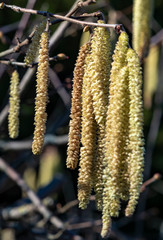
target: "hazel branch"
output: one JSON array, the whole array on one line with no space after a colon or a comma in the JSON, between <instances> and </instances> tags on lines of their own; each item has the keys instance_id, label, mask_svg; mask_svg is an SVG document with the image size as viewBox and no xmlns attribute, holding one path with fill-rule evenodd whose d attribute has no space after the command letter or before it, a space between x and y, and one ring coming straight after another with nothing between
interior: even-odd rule
<instances>
[{"instance_id":1,"label":"hazel branch","mask_svg":"<svg viewBox=\"0 0 163 240\"><path fill-rule=\"evenodd\" d=\"M162 178L161 174L157 173L153 175L153 177L144 182L141 188L141 192L144 192L146 190L146 186L147 187L154 183Z\"/></svg>"},{"instance_id":2,"label":"hazel branch","mask_svg":"<svg viewBox=\"0 0 163 240\"><path fill-rule=\"evenodd\" d=\"M64 21L68 21L74 23L79 24L83 26L88 25L88 26L101 27L112 28L116 29L118 25L119 27L120 25L120 29L122 25L120 24L110 24L96 23L84 21L82 21L72 18L65 16L63 16L56 14L51 13L47 11L43 11L30 9L23 8L13 5L8 5L4 3L3 2L3 7L6 7L11 9L16 12L23 12L38 15L36 14L41 15L46 17L49 16L47 17L52 17L63 20ZM83 3L84 5L84 2Z\"/></svg>"},{"instance_id":3,"label":"hazel branch","mask_svg":"<svg viewBox=\"0 0 163 240\"><path fill-rule=\"evenodd\" d=\"M20 43L19 41L18 44L12 48L4 51L0 53L0 57L3 57L9 54L20 51L20 49L24 46L29 44L30 43L33 36L35 32L35 30L33 31L32 32L24 41Z\"/></svg>"},{"instance_id":4,"label":"hazel branch","mask_svg":"<svg viewBox=\"0 0 163 240\"><path fill-rule=\"evenodd\" d=\"M31 64L27 64L23 62L17 62L12 59L10 60L0 60L0 63L5 65L9 65L22 67L26 68L30 67L28 68L32 68L38 64L38 62L35 62ZM49 59L50 62L55 61L68 59L68 56L64 55L66 54L62 54L63 56L63 58L60 57L61 54L59 54L55 56L50 58Z\"/></svg>"}]
</instances>

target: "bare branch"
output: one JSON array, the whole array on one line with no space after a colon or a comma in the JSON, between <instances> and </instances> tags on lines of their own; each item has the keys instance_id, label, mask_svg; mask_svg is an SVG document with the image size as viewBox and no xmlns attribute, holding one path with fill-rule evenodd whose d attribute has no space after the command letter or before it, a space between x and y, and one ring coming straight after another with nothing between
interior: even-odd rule
<instances>
[{"instance_id":1,"label":"bare branch","mask_svg":"<svg viewBox=\"0 0 163 240\"><path fill-rule=\"evenodd\" d=\"M4 171L17 185L21 187L21 189L25 192L36 208L36 209L47 221L49 220L56 228L60 228L59 229L64 227L64 225L57 217L53 216L52 215L52 214L42 203L35 193L29 188L25 182L16 171L12 168L1 158L0 159L0 169Z\"/></svg>"},{"instance_id":2,"label":"bare branch","mask_svg":"<svg viewBox=\"0 0 163 240\"><path fill-rule=\"evenodd\" d=\"M32 139L28 140L14 141L8 141L0 140L0 149L4 151L15 150L19 151L24 150L31 149L32 143ZM44 146L45 146L49 144L59 145L66 144L68 141L68 135L56 136L57 135L47 134L45 135Z\"/></svg>"},{"instance_id":3,"label":"bare branch","mask_svg":"<svg viewBox=\"0 0 163 240\"><path fill-rule=\"evenodd\" d=\"M39 63L37 62L35 62L31 64L27 64L23 62L17 62L12 59L10 60L0 60L1 65L2 64L16 66L27 68L28 66L28 68L32 68ZM60 60L60 57L59 59L58 55L55 56L50 58L49 59L50 62ZM67 55L66 57L65 55L65 60L66 58L68 59Z\"/></svg>"},{"instance_id":4,"label":"bare branch","mask_svg":"<svg viewBox=\"0 0 163 240\"><path fill-rule=\"evenodd\" d=\"M157 173L153 175L153 177L148 180L144 182L141 188L141 192L145 191L146 190L146 186L147 187L154 183L162 178L161 174Z\"/></svg>"},{"instance_id":5,"label":"bare branch","mask_svg":"<svg viewBox=\"0 0 163 240\"><path fill-rule=\"evenodd\" d=\"M47 16L52 17L66 21L68 21L74 23L79 24L83 26L87 25L90 26L100 27L113 28L115 29L117 26L121 26L121 24L106 24L96 23L84 21L82 21L65 16L62 16L57 14L53 14L49 12L45 11L41 11L37 10L23 8L13 5L8 5L4 3L4 7L6 7L12 9L13 11L20 12L24 12L33 14L37 15L36 14L42 15L47 17L49 17Z\"/></svg>"},{"instance_id":6,"label":"bare branch","mask_svg":"<svg viewBox=\"0 0 163 240\"><path fill-rule=\"evenodd\" d=\"M33 31L32 32L29 36L29 37L24 40L23 42L19 43L14 47L0 53L0 57L2 57L12 53L20 51L20 49L24 46L29 44L31 40L31 39L33 36L35 32L35 30Z\"/></svg>"}]
</instances>

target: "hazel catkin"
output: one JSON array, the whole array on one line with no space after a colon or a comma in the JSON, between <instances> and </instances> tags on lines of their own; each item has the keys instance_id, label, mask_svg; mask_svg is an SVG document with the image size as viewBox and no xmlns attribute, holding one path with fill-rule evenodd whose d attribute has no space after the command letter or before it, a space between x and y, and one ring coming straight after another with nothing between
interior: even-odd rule
<instances>
[{"instance_id":1,"label":"hazel catkin","mask_svg":"<svg viewBox=\"0 0 163 240\"><path fill-rule=\"evenodd\" d=\"M36 80L37 84L36 89L35 110L35 121L34 123L35 127L33 141L32 146L32 150L33 154L40 154L42 150L44 140L44 136L46 128L46 123L47 117L46 108L48 96L47 94L48 80L49 57L49 51L48 47L49 39L49 33L44 31L41 35L40 43L39 58L39 62L37 72L37 78Z\"/></svg>"},{"instance_id":2,"label":"hazel catkin","mask_svg":"<svg viewBox=\"0 0 163 240\"><path fill-rule=\"evenodd\" d=\"M91 62L90 55L88 54L86 58L85 66L86 65L84 76L83 78L82 95L82 120L81 141L82 145L80 155L79 171L78 184L78 193L79 207L83 209L85 209L86 208L89 201L90 196L92 187L92 179L93 161L95 156L96 146L96 126L95 117L93 111L93 107L91 91L91 80L89 72L89 67L88 67Z\"/></svg>"},{"instance_id":3,"label":"hazel catkin","mask_svg":"<svg viewBox=\"0 0 163 240\"><path fill-rule=\"evenodd\" d=\"M19 132L19 114L20 104L19 87L19 75L16 69L12 74L10 82L10 90L9 105L9 109L8 124L9 134L10 138L16 138L18 136Z\"/></svg>"},{"instance_id":4,"label":"hazel catkin","mask_svg":"<svg viewBox=\"0 0 163 240\"><path fill-rule=\"evenodd\" d=\"M44 30L46 25L46 21L42 21L39 25L36 26L36 28L33 38L32 36L32 40L31 44L30 44L25 57L24 62L27 64L32 64L37 56L38 55L39 47L39 43L41 36L41 35Z\"/></svg>"},{"instance_id":5,"label":"hazel catkin","mask_svg":"<svg viewBox=\"0 0 163 240\"><path fill-rule=\"evenodd\" d=\"M152 7L151 0L134 0L133 5L133 47L137 53L140 59L141 59L147 55L149 47L150 37L150 22Z\"/></svg>"},{"instance_id":6,"label":"hazel catkin","mask_svg":"<svg viewBox=\"0 0 163 240\"><path fill-rule=\"evenodd\" d=\"M86 55L87 55L90 47L90 43L85 43L80 49L76 64L74 71L73 85L72 98L72 102L70 118L71 118L70 123L69 136L67 154L67 167L72 169L76 168L79 156L80 139L81 129L81 123L82 105L81 98L82 92L82 88L84 72L84 67Z\"/></svg>"},{"instance_id":7,"label":"hazel catkin","mask_svg":"<svg viewBox=\"0 0 163 240\"><path fill-rule=\"evenodd\" d=\"M125 212L126 216L132 215L135 209L140 193L140 188L142 184L143 178L144 156L144 147L143 124L143 111L142 88L142 77L140 64L138 56L133 49L129 49L127 53L127 62L129 73L129 106L130 104L129 111L129 145L128 147L129 151L128 160L129 182L130 183L129 190L129 201Z\"/></svg>"},{"instance_id":8,"label":"hazel catkin","mask_svg":"<svg viewBox=\"0 0 163 240\"><path fill-rule=\"evenodd\" d=\"M122 130L125 124L123 119L124 113L126 96L127 74L127 70L125 66L126 64L126 57L128 42L128 37L126 33L122 32L116 45L114 53L110 79L109 100L109 104L108 108L106 124L105 149L105 154L104 167L105 167L103 176L104 182L104 196L103 198L104 204L108 205L108 208L111 216L118 216L120 208L120 188L121 178L120 165L122 169L122 156L121 154L124 150L122 146L123 142L123 135ZM105 215L105 211L103 214Z\"/></svg>"},{"instance_id":9,"label":"hazel catkin","mask_svg":"<svg viewBox=\"0 0 163 240\"><path fill-rule=\"evenodd\" d=\"M97 27L94 29L94 33L91 40L91 62L89 65L89 72L91 80L91 90L93 102L93 110L95 115L95 119L97 123L98 130L97 151L97 155L94 161L93 166L93 187L96 194L96 199L97 207L100 211L102 208L102 202L103 182L102 178L103 172L104 147L105 127L107 109L108 103L109 81L110 72L111 64L111 53L110 32L105 28L101 27ZM99 19L98 23L103 23L105 22Z\"/></svg>"}]
</instances>

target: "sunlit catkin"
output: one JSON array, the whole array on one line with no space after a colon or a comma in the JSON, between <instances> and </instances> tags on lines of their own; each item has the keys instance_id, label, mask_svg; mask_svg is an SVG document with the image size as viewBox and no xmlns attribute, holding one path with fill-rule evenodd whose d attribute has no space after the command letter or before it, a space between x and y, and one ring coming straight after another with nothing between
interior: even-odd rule
<instances>
[{"instance_id":1,"label":"sunlit catkin","mask_svg":"<svg viewBox=\"0 0 163 240\"><path fill-rule=\"evenodd\" d=\"M82 145L80 155L80 164L78 182L78 193L79 207L83 209L85 209L86 208L89 201L90 196L92 187L92 167L96 149L95 150L96 138L96 126L95 117L93 111L92 99L91 90L91 80L89 72L89 67L88 67L91 62L90 55L87 55L86 60L86 64L85 73L83 78L82 97L82 122L81 141Z\"/></svg>"},{"instance_id":2,"label":"sunlit catkin","mask_svg":"<svg viewBox=\"0 0 163 240\"><path fill-rule=\"evenodd\" d=\"M126 57L128 42L128 37L126 33L122 32L116 45L115 52L114 50L113 60L110 79L109 98L109 105L107 114L106 127L105 148L104 173L103 177L104 183L104 187L103 202L104 206L103 213L103 219L105 219L105 215L106 213L105 208L110 210L109 211L110 216L118 216L120 208L121 188L121 174L124 169L125 165L123 162L122 153L124 151L124 147L123 143L124 139L124 132L123 128L126 129L124 120L127 114L126 110L127 88L127 70L125 66L126 64ZM103 225L105 224L103 221Z\"/></svg>"},{"instance_id":3,"label":"sunlit catkin","mask_svg":"<svg viewBox=\"0 0 163 240\"><path fill-rule=\"evenodd\" d=\"M109 79L111 64L111 50L110 35L109 31L105 28L101 27L96 27L91 41L91 54L92 62L89 66L89 72L91 80L91 90L93 101L93 108L98 128L98 143L97 158L94 163L94 171L93 169L94 178L93 185L96 195L97 208L101 210L102 208L102 196L103 186L102 177L103 171L104 147L105 125L106 120L106 116L108 104L109 83ZM99 19L98 23L103 23L105 22Z\"/></svg>"},{"instance_id":4,"label":"sunlit catkin","mask_svg":"<svg viewBox=\"0 0 163 240\"><path fill-rule=\"evenodd\" d=\"M32 64L37 56L39 49L40 45L39 43L41 36L41 35L44 30L46 25L46 21L42 21L39 25L36 26L36 28L33 38L32 36L32 40L31 44L30 44L25 57L24 62L27 64Z\"/></svg>"},{"instance_id":5,"label":"sunlit catkin","mask_svg":"<svg viewBox=\"0 0 163 240\"><path fill-rule=\"evenodd\" d=\"M10 90L9 105L9 109L8 124L9 134L10 138L16 138L18 136L19 130L19 114L20 104L19 87L19 75L16 69L12 74L10 82Z\"/></svg>"},{"instance_id":6,"label":"sunlit catkin","mask_svg":"<svg viewBox=\"0 0 163 240\"><path fill-rule=\"evenodd\" d=\"M129 49L127 53L127 58L129 74L129 96L130 100L129 119L129 153L128 160L129 178L130 186L129 191L130 195L128 204L125 212L126 216L132 215L135 209L139 196L140 192L140 188L142 184L143 178L142 174L143 170L144 162L144 149L143 126L143 111L142 88L142 77L139 59L137 55L133 49Z\"/></svg>"},{"instance_id":7,"label":"sunlit catkin","mask_svg":"<svg viewBox=\"0 0 163 240\"><path fill-rule=\"evenodd\" d=\"M46 112L47 98L48 98L47 94L48 78L49 58L49 48L48 50L49 33L44 31L41 35L40 43L39 58L39 62L37 72L37 84L36 89L35 110L35 119L34 126L35 124L34 136L32 146L32 150L33 154L40 154L42 149L44 140L44 136L46 128L47 113Z\"/></svg>"},{"instance_id":8,"label":"sunlit catkin","mask_svg":"<svg viewBox=\"0 0 163 240\"><path fill-rule=\"evenodd\" d=\"M133 47L139 56L140 59L147 55L149 46L150 36L150 20L152 8L152 0L134 0L133 7Z\"/></svg>"},{"instance_id":9,"label":"sunlit catkin","mask_svg":"<svg viewBox=\"0 0 163 240\"><path fill-rule=\"evenodd\" d=\"M82 89L83 78L84 72L84 68L85 58L88 52L90 47L90 43L87 43L81 47L79 53L74 71L73 85L72 98L71 114L70 117L71 118L70 122L69 137L67 153L67 167L72 169L76 168L79 156L80 139L81 125L81 121L82 105L81 101Z\"/></svg>"}]
</instances>

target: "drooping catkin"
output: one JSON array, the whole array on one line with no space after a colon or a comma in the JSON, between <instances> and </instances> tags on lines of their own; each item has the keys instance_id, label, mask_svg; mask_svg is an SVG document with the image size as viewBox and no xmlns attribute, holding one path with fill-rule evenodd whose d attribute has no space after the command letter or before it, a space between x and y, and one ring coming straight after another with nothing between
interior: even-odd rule
<instances>
[{"instance_id":1,"label":"drooping catkin","mask_svg":"<svg viewBox=\"0 0 163 240\"><path fill-rule=\"evenodd\" d=\"M142 88L142 77L140 64L139 59L137 55L133 49L129 49L127 53L127 62L129 73L129 96L130 100L129 119L129 147L128 145L129 152L128 160L129 182L130 182L129 193L130 195L128 204L125 212L126 216L132 215L135 209L140 193L140 188L142 184L143 178L142 174L144 165L144 149L143 126L143 111Z\"/></svg>"},{"instance_id":2,"label":"drooping catkin","mask_svg":"<svg viewBox=\"0 0 163 240\"><path fill-rule=\"evenodd\" d=\"M10 90L9 105L9 109L8 124L9 134L10 138L16 138L18 136L19 132L19 114L20 104L19 87L19 75L16 69L12 74L10 82Z\"/></svg>"},{"instance_id":3,"label":"drooping catkin","mask_svg":"<svg viewBox=\"0 0 163 240\"><path fill-rule=\"evenodd\" d=\"M103 170L104 146L105 126L107 109L108 103L109 83L109 79L111 64L111 50L110 35L109 31L105 28L101 27L96 27L91 41L91 54L92 62L89 67L89 69L91 80L91 90L93 101L93 108L98 128L98 143L97 158L94 162L93 171L94 179L93 183L96 196L97 207L100 211L102 208L102 197L103 185L102 178ZM98 23L103 23L105 22L99 19Z\"/></svg>"},{"instance_id":4,"label":"drooping catkin","mask_svg":"<svg viewBox=\"0 0 163 240\"><path fill-rule=\"evenodd\" d=\"M30 44L25 57L24 62L27 64L32 64L37 56L39 51L40 44L39 43L41 36L41 35L44 30L46 26L46 21L42 21L39 25L36 26L36 28L33 38L32 36L32 40L31 44Z\"/></svg>"},{"instance_id":5,"label":"drooping catkin","mask_svg":"<svg viewBox=\"0 0 163 240\"><path fill-rule=\"evenodd\" d=\"M91 90L91 80L89 72L89 64L91 64L91 59L89 53L86 58L86 64L85 73L83 78L82 95L82 120L81 141L82 145L80 154L80 158L78 184L78 193L79 207L83 209L85 209L86 208L89 201L90 196L92 187L92 169L96 148L96 126L95 117L93 112L93 108Z\"/></svg>"},{"instance_id":6,"label":"drooping catkin","mask_svg":"<svg viewBox=\"0 0 163 240\"><path fill-rule=\"evenodd\" d=\"M47 117L46 108L48 96L47 94L48 80L49 57L49 51L48 47L49 39L49 33L44 31L41 35L40 43L39 58L39 62L37 72L37 78L36 80L37 84L36 89L35 110L35 119L34 126L35 124L34 136L32 146L32 150L33 154L40 154L43 146L45 130L46 130L46 123Z\"/></svg>"},{"instance_id":7,"label":"drooping catkin","mask_svg":"<svg viewBox=\"0 0 163 240\"><path fill-rule=\"evenodd\" d=\"M157 88L159 75L158 77L159 71L158 72L159 65L160 51L160 47L159 45L155 45L150 48L148 57L145 59L144 64L144 106L147 108L151 108L152 104L153 95L155 94Z\"/></svg>"},{"instance_id":8,"label":"drooping catkin","mask_svg":"<svg viewBox=\"0 0 163 240\"><path fill-rule=\"evenodd\" d=\"M140 60L141 59L147 55L149 46L150 36L150 20L152 8L152 0L134 0L133 7L133 47L139 56Z\"/></svg>"},{"instance_id":9,"label":"drooping catkin","mask_svg":"<svg viewBox=\"0 0 163 240\"><path fill-rule=\"evenodd\" d=\"M103 128L105 127L106 115L108 103L109 83L109 79L111 64L111 52L110 39L110 35L106 28L100 27L96 27L98 28L95 28L93 36L91 42L91 53L92 63L90 66L91 87L91 91L93 100L93 106L94 110L95 118L99 127ZM100 20L99 19L98 23L104 23L104 21Z\"/></svg>"},{"instance_id":10,"label":"drooping catkin","mask_svg":"<svg viewBox=\"0 0 163 240\"><path fill-rule=\"evenodd\" d=\"M81 47L79 53L74 71L73 85L72 98L71 114L70 117L71 118L70 122L69 137L67 153L67 167L72 169L76 168L79 156L80 141L81 127L81 120L82 106L81 99L82 91L82 87L84 72L84 65L86 56L88 53L90 47L90 43L87 43Z\"/></svg>"},{"instance_id":11,"label":"drooping catkin","mask_svg":"<svg viewBox=\"0 0 163 240\"><path fill-rule=\"evenodd\" d=\"M121 177L121 173L124 169L125 165L121 153L124 152L123 139L124 141L124 134L121 132L124 127L126 130L124 119L127 113L125 102L127 97L126 95L127 81L127 70L125 66L126 64L126 55L128 47L128 35L124 32L122 32L116 45L114 53L110 79L109 98L109 105L107 115L106 126L105 147L104 172L103 176L104 186L103 203L105 207L103 210L103 219L105 219L105 215L106 213L105 208L110 210L109 211L110 216L118 216L120 208L121 188L121 183L122 179ZM105 224L103 221L103 225Z\"/></svg>"}]
</instances>

